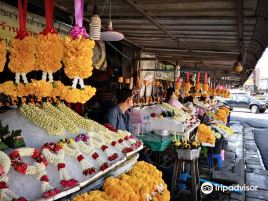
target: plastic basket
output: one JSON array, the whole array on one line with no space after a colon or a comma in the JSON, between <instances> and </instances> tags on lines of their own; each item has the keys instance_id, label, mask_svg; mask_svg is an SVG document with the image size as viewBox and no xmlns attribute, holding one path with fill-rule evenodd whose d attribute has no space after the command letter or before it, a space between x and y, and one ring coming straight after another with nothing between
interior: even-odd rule
<instances>
[{"instance_id":1,"label":"plastic basket","mask_svg":"<svg viewBox=\"0 0 268 201\"><path fill-rule=\"evenodd\" d=\"M183 149L178 149L176 150L177 152L178 159L185 160L193 160L199 158L200 154L200 149L185 150Z\"/></svg>"}]
</instances>

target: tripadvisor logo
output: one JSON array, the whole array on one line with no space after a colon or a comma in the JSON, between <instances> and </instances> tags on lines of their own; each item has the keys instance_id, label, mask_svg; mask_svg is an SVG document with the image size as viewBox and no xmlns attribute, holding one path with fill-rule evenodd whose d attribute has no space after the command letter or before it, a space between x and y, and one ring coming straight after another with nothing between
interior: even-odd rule
<instances>
[{"instance_id":1,"label":"tripadvisor logo","mask_svg":"<svg viewBox=\"0 0 268 201\"><path fill-rule=\"evenodd\" d=\"M201 190L204 194L208 194L212 193L213 189L213 185L211 183L207 182L203 183L201 186Z\"/></svg>"}]
</instances>

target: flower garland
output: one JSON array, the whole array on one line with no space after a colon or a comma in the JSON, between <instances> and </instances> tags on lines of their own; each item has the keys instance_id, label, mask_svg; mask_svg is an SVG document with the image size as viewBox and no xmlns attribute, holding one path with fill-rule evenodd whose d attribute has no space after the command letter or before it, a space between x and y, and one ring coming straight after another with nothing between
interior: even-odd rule
<instances>
[{"instance_id":1,"label":"flower garland","mask_svg":"<svg viewBox=\"0 0 268 201\"><path fill-rule=\"evenodd\" d=\"M56 166L57 166L60 176L61 182L59 183L63 186L61 187L67 188L65 187L71 188L77 185L78 183L78 181L74 179L71 179L65 167L66 166L64 160L65 156L65 152L58 144L54 143L47 143L43 145L41 149L43 155L47 158L49 163L51 163Z\"/></svg>"},{"instance_id":2,"label":"flower garland","mask_svg":"<svg viewBox=\"0 0 268 201\"><path fill-rule=\"evenodd\" d=\"M40 33L37 37L37 66L36 70L42 70L43 72L42 80L46 80L47 76L48 76L50 82L53 82L53 73L54 73L59 70L62 66L61 62L63 55L63 43L60 35L56 33L48 33L45 35Z\"/></svg>"},{"instance_id":3,"label":"flower garland","mask_svg":"<svg viewBox=\"0 0 268 201\"><path fill-rule=\"evenodd\" d=\"M16 38L15 38L11 40L10 53L10 57L9 55L10 61L8 65L8 66L11 71L11 72L16 73L15 79L16 83L20 83L20 77L21 75L24 83L28 83L27 79L26 74L34 70L36 65L36 51L37 43L35 38L31 36L27 36L22 39Z\"/></svg>"},{"instance_id":4,"label":"flower garland","mask_svg":"<svg viewBox=\"0 0 268 201\"><path fill-rule=\"evenodd\" d=\"M202 86L200 82L196 82L195 85L195 91L198 92L201 90L201 86Z\"/></svg>"},{"instance_id":5,"label":"flower garland","mask_svg":"<svg viewBox=\"0 0 268 201\"><path fill-rule=\"evenodd\" d=\"M29 85L31 89L31 94L35 95L38 99L38 101L41 101L43 97L50 97L52 93L53 87L52 83L50 82L48 82L44 80L33 80L32 78L31 83L29 83Z\"/></svg>"},{"instance_id":6,"label":"flower garland","mask_svg":"<svg viewBox=\"0 0 268 201\"><path fill-rule=\"evenodd\" d=\"M80 150L78 146L73 139L67 138L63 139L61 139L58 144L65 152L68 155L77 159L81 166L83 171L83 174L87 176L96 173L96 169L94 167L90 167L90 166L87 160L85 160L85 159L82 152Z\"/></svg>"},{"instance_id":7,"label":"flower garland","mask_svg":"<svg viewBox=\"0 0 268 201\"><path fill-rule=\"evenodd\" d=\"M103 188L106 194L112 198L118 201L139 201L139 197L138 196L129 184L126 182L116 178L107 178L103 186Z\"/></svg>"},{"instance_id":8,"label":"flower garland","mask_svg":"<svg viewBox=\"0 0 268 201\"><path fill-rule=\"evenodd\" d=\"M30 120L35 124L40 127L44 129L48 132L49 135L63 135L65 131L65 128L60 124L58 124L58 120L53 117L49 116L46 112L34 105L30 104L28 105L24 104L20 106L19 110L21 114Z\"/></svg>"},{"instance_id":9,"label":"flower garland","mask_svg":"<svg viewBox=\"0 0 268 201\"><path fill-rule=\"evenodd\" d=\"M197 132L197 138L198 142L203 143L215 144L215 136L210 127L209 127L204 124L200 124L198 127Z\"/></svg>"},{"instance_id":10,"label":"flower garland","mask_svg":"<svg viewBox=\"0 0 268 201\"><path fill-rule=\"evenodd\" d=\"M203 83L203 91L205 92L209 92L209 86L206 82L204 85Z\"/></svg>"},{"instance_id":11,"label":"flower garland","mask_svg":"<svg viewBox=\"0 0 268 201\"><path fill-rule=\"evenodd\" d=\"M37 149L33 148L21 148L15 150L10 153L11 164L17 172L18 172L22 174L32 175L36 175L37 179L41 181L41 189L43 193L43 197L47 198L50 197L54 196L60 192L57 188L53 188L49 183L49 179L47 175L46 168L48 164L48 162L44 155L40 153ZM27 163L23 162L21 157L25 157L23 156L30 156L37 162L32 166L27 165Z\"/></svg>"},{"instance_id":12,"label":"flower garland","mask_svg":"<svg viewBox=\"0 0 268 201\"><path fill-rule=\"evenodd\" d=\"M94 131L98 132L102 131L106 131L109 130L102 125L92 120L88 119L85 118L81 116L70 108L65 105L66 104L61 103L57 105L58 110L59 109L74 122L77 126L82 128L89 132Z\"/></svg>"},{"instance_id":13,"label":"flower garland","mask_svg":"<svg viewBox=\"0 0 268 201\"><path fill-rule=\"evenodd\" d=\"M105 192L100 191L96 190L97 191L92 191L88 193L83 193L85 194L75 196L71 201L116 201L116 200L107 195Z\"/></svg>"},{"instance_id":14,"label":"flower garland","mask_svg":"<svg viewBox=\"0 0 268 201\"><path fill-rule=\"evenodd\" d=\"M14 194L10 189L9 191L8 184L8 180L7 173L9 172L11 164L10 158L4 152L0 151L0 166L3 167L3 171L0 175L0 191L3 200L21 201L25 201L27 200L22 197L18 198L18 196Z\"/></svg>"},{"instance_id":15,"label":"flower garland","mask_svg":"<svg viewBox=\"0 0 268 201\"><path fill-rule=\"evenodd\" d=\"M84 104L85 103L94 96L96 92L96 88L89 86L85 86L81 88L83 89L79 89L70 87L66 87L65 93L64 95L64 99L69 103L80 103Z\"/></svg>"},{"instance_id":16,"label":"flower garland","mask_svg":"<svg viewBox=\"0 0 268 201\"><path fill-rule=\"evenodd\" d=\"M5 66L6 60L6 45L5 40L0 38L0 72L3 72Z\"/></svg>"},{"instance_id":17,"label":"flower garland","mask_svg":"<svg viewBox=\"0 0 268 201\"><path fill-rule=\"evenodd\" d=\"M81 35L78 39L74 39L70 36L67 36L64 41L64 45L65 49L63 57L64 69L64 71L68 78L72 79L76 79L78 77L82 79L85 79L91 76L93 68L92 64L93 64L92 58L93 54L93 49L95 45L94 41L90 39L84 38Z\"/></svg>"},{"instance_id":18,"label":"flower garland","mask_svg":"<svg viewBox=\"0 0 268 201\"><path fill-rule=\"evenodd\" d=\"M59 125L60 123L65 129L66 130L70 133L75 134L73 133L78 133L79 131L78 127L75 124L72 120L61 111L59 110L51 104L49 103L44 103L43 106L43 110L49 114L51 116L52 116L57 119Z\"/></svg>"}]
</instances>

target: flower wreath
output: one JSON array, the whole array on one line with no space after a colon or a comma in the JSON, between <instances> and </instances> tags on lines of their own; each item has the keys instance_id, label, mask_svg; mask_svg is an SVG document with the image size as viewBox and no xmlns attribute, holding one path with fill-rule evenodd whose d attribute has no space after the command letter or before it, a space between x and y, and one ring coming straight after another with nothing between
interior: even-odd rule
<instances>
[{"instance_id":1,"label":"flower wreath","mask_svg":"<svg viewBox=\"0 0 268 201\"><path fill-rule=\"evenodd\" d=\"M49 179L47 175L46 168L48 164L48 162L44 155L40 153L38 149L32 148L21 148L13 151L10 154L11 163L15 170L20 173L23 174L32 175L36 175L37 179L41 180L41 189L43 193L43 197L47 198L50 197L54 196L60 192L57 188L52 187L49 183ZM23 162L21 157L25 157L23 156L31 156L36 162L35 164L31 166L24 162Z\"/></svg>"},{"instance_id":2,"label":"flower wreath","mask_svg":"<svg viewBox=\"0 0 268 201\"><path fill-rule=\"evenodd\" d=\"M65 152L58 144L54 143L47 143L43 145L41 150L43 155L48 159L49 163L51 163L56 166L57 166L60 176L61 182L62 187L67 188L65 187L71 188L77 185L78 181L74 179L71 179L65 167L64 159L65 157Z\"/></svg>"},{"instance_id":3,"label":"flower wreath","mask_svg":"<svg viewBox=\"0 0 268 201\"><path fill-rule=\"evenodd\" d=\"M109 147L107 145L106 146L104 141L98 134L97 136L94 132L90 132L89 135L85 134L78 135L75 139L75 140L79 145L80 148L82 152L84 152L88 154L92 154L94 146L95 143L96 147L97 147L101 148L104 154L109 161L113 161L117 159L118 158L118 154L116 153L112 153L109 151ZM86 152L87 149L89 149L88 146L91 147L92 147L90 152ZM91 137L91 141L90 139Z\"/></svg>"},{"instance_id":4,"label":"flower wreath","mask_svg":"<svg viewBox=\"0 0 268 201\"><path fill-rule=\"evenodd\" d=\"M4 152L0 151L0 165L3 169L0 174L0 193L2 194L3 198L3 200L21 201L25 201L27 200L22 197L18 198L10 189L9 191L8 184L7 185L8 181L7 173L9 172L11 164L10 158Z\"/></svg>"},{"instance_id":5,"label":"flower wreath","mask_svg":"<svg viewBox=\"0 0 268 201\"><path fill-rule=\"evenodd\" d=\"M85 159L82 152L80 150L78 146L73 139L67 138L63 139L61 139L58 144L65 152L68 155L72 157L76 157L76 158L82 166L83 174L87 176L87 175L91 175L95 173L96 173L96 169L94 167L90 167L90 165L88 161L86 160Z\"/></svg>"}]
</instances>

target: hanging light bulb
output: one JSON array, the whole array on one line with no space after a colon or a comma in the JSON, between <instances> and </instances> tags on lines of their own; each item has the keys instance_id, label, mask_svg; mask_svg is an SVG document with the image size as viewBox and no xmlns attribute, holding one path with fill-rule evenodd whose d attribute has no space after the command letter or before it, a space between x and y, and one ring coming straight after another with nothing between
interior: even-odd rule
<instances>
[{"instance_id":1,"label":"hanging light bulb","mask_svg":"<svg viewBox=\"0 0 268 201\"><path fill-rule=\"evenodd\" d=\"M99 16L97 11L98 9L96 5L94 7L94 14L91 18L90 23L90 33L89 35L91 39L96 40L100 40L101 32L101 20Z\"/></svg>"},{"instance_id":2,"label":"hanging light bulb","mask_svg":"<svg viewBox=\"0 0 268 201\"><path fill-rule=\"evenodd\" d=\"M243 67L240 61L239 61L235 62L235 63L233 67L233 71L236 73L241 73L243 71Z\"/></svg>"},{"instance_id":3,"label":"hanging light bulb","mask_svg":"<svg viewBox=\"0 0 268 201\"><path fill-rule=\"evenodd\" d=\"M110 1L110 11L109 22L108 26L106 30L101 32L101 39L104 41L119 41L124 39L124 35L121 33L113 30L111 16L111 0Z\"/></svg>"}]
</instances>

